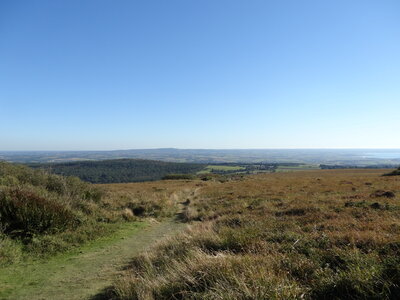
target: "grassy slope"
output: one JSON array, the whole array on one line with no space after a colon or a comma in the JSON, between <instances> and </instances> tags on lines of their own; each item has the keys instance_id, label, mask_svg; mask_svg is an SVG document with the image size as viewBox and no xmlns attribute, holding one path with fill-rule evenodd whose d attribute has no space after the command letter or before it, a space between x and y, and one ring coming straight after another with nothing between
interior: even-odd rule
<instances>
[{"instance_id":1,"label":"grassy slope","mask_svg":"<svg viewBox=\"0 0 400 300\"><path fill-rule=\"evenodd\" d=\"M242 180L225 182L205 182L187 208L185 215L189 219L196 220L189 232L165 243L138 257L131 265L131 269L115 283L113 291L110 295L116 299L313 299L400 299L400 177L381 177L385 170L317 170L249 176ZM395 192L394 198L376 197L378 190Z\"/></svg>"},{"instance_id":2,"label":"grassy slope","mask_svg":"<svg viewBox=\"0 0 400 300\"><path fill-rule=\"evenodd\" d=\"M103 197L103 192L92 185L82 182L77 178L52 175L40 170L33 170L24 166L0 162L0 267L33 256L47 256L70 249L92 239L111 233L112 224L124 221L122 209Z\"/></svg>"},{"instance_id":3,"label":"grassy slope","mask_svg":"<svg viewBox=\"0 0 400 300\"><path fill-rule=\"evenodd\" d=\"M0 299L60 299L61 295L67 295L66 299L81 299L82 295L97 292L107 284L117 268L139 250L157 240L166 233L172 233L182 225L170 221L179 211L180 204L191 192L191 186L183 181L164 183L165 187L155 189L151 182L133 184L96 186L82 182L76 178L69 178L48 174L40 170L33 170L26 167L0 162L0 226L4 231L0 233ZM137 221L148 217L164 221L148 232L141 230L139 235ZM71 225L53 221L63 220L65 212L76 215L80 222ZM39 231L37 225L48 224L51 226ZM141 208L141 215L133 214L136 208Z\"/></svg>"},{"instance_id":4,"label":"grassy slope","mask_svg":"<svg viewBox=\"0 0 400 300\"><path fill-rule=\"evenodd\" d=\"M400 177L381 177L383 170L327 170L316 171L258 175L230 181L171 181L107 185L102 186L107 190L104 205L119 214L124 210L142 207L144 215L162 218L171 217L177 213L177 204L189 199L182 215L185 219L196 221L191 231L177 238L169 240L152 250L139 255L131 265L133 270L115 284L112 296L121 299L143 299L180 297L196 299L276 299L345 297L379 299L400 297L400 220L399 189ZM132 256L167 232L177 229L174 224L167 222L160 225L161 234L136 235L138 227L127 222L117 236L97 240L75 251L62 254L47 260L14 265L0 271L1 291L3 299L32 299L32 295L40 299L58 298L62 292L69 299L81 299L83 295L91 295L107 285L118 268ZM372 195L378 190L392 191L397 195L393 198L378 198ZM137 242L143 238L143 244Z\"/></svg>"},{"instance_id":5,"label":"grassy slope","mask_svg":"<svg viewBox=\"0 0 400 300\"><path fill-rule=\"evenodd\" d=\"M172 234L182 228L183 224L168 221L161 223L154 223L148 227L143 223L124 223L112 237L101 238L73 251L56 256L47 261L41 260L28 262L3 269L0 274L0 299L86 299L98 293L109 285L121 266L129 262L130 258L154 243L164 236Z\"/></svg>"}]
</instances>

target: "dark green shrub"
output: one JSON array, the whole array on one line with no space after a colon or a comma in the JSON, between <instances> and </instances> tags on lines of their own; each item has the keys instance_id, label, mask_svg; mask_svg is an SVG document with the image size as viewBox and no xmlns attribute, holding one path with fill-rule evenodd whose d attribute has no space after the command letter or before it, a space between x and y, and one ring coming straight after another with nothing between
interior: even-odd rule
<instances>
[{"instance_id":1,"label":"dark green shrub","mask_svg":"<svg viewBox=\"0 0 400 300\"><path fill-rule=\"evenodd\" d=\"M399 176L400 174L400 166L398 169L393 171L389 173L384 174L383 176Z\"/></svg>"},{"instance_id":2,"label":"dark green shrub","mask_svg":"<svg viewBox=\"0 0 400 300\"><path fill-rule=\"evenodd\" d=\"M382 277L382 281L384 286L383 289L387 291L389 299L400 299L400 256L392 256L386 258L383 262Z\"/></svg>"},{"instance_id":3,"label":"dark green shrub","mask_svg":"<svg viewBox=\"0 0 400 300\"><path fill-rule=\"evenodd\" d=\"M18 179L15 177L10 175L6 175L2 177L0 177L0 186L17 186L19 183Z\"/></svg>"},{"instance_id":4,"label":"dark green shrub","mask_svg":"<svg viewBox=\"0 0 400 300\"><path fill-rule=\"evenodd\" d=\"M50 196L45 197L41 195L33 189L21 188L9 188L0 191L0 225L4 228L4 232L13 235L26 237L41 233L61 231L69 227L73 227L79 223L79 218L73 213L69 207L63 204L55 198Z\"/></svg>"},{"instance_id":5,"label":"dark green shrub","mask_svg":"<svg viewBox=\"0 0 400 300\"><path fill-rule=\"evenodd\" d=\"M0 234L0 267L6 265L16 262L18 262L21 258L22 254L21 245L16 241L1 233Z\"/></svg>"}]
</instances>

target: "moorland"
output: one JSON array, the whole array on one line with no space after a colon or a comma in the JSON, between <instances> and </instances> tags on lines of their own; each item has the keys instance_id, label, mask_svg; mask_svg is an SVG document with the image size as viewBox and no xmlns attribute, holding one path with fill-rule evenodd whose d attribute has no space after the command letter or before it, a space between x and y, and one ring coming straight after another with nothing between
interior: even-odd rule
<instances>
[{"instance_id":1,"label":"moorland","mask_svg":"<svg viewBox=\"0 0 400 300\"><path fill-rule=\"evenodd\" d=\"M0 163L0 218L2 229L0 255L1 264L0 277L8 283L0 288L0 295L6 299L19 299L13 296L38 286L34 299L44 298L39 292L52 291L53 295L64 285L71 289L70 282L59 273L60 281L54 282L43 276L21 285L22 278L12 270L24 271L27 265L46 274L46 267L39 268L34 261L46 262L62 255L67 255L63 265L67 270L69 261L79 261L96 252L82 248L103 239L102 245L109 244L120 249L115 239L128 242L145 234L141 228L152 228L153 224L183 224L167 237L159 236L145 247L118 252L126 257L114 267L106 281L102 269L89 269L100 274L91 278L104 281L105 286L96 284L90 295L96 299L399 299L400 293L400 176L381 176L389 170L365 169L303 170L254 174L199 174L192 178L131 183L100 184L93 185L75 178L51 174L41 169L31 169L25 166ZM86 273L78 267L74 271L77 275ZM72 260L68 251L78 251ZM81 291L75 281L72 290Z\"/></svg>"},{"instance_id":2,"label":"moorland","mask_svg":"<svg viewBox=\"0 0 400 300\"><path fill-rule=\"evenodd\" d=\"M382 177L384 170L313 170L297 172L265 174L226 178L197 183L196 196L187 203L183 215L185 221L191 224L187 231L157 245L151 250L133 259L126 271L107 292L107 297L117 299L399 299L400 292L400 177ZM156 188L162 190L162 185L151 183ZM136 183L124 187L137 187Z\"/></svg>"}]
</instances>

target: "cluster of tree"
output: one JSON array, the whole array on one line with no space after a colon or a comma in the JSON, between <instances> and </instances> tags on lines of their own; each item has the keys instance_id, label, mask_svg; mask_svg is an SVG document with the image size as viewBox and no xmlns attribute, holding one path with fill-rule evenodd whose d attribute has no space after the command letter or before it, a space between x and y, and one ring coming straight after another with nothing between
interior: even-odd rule
<instances>
[{"instance_id":1,"label":"cluster of tree","mask_svg":"<svg viewBox=\"0 0 400 300\"><path fill-rule=\"evenodd\" d=\"M115 160L91 161L86 161L62 163L30 164L31 167L45 169L53 173L68 176L75 176L85 181L93 183L113 183L136 182L158 180L169 174L192 174L203 169L205 166L201 164L185 163L175 163L149 160L133 159L119 159Z\"/></svg>"}]
</instances>

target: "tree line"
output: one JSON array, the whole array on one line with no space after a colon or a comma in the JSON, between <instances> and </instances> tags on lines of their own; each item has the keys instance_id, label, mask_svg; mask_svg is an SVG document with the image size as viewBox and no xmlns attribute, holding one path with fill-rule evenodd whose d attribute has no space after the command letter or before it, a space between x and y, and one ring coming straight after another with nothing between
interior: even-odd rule
<instances>
[{"instance_id":1,"label":"tree line","mask_svg":"<svg viewBox=\"0 0 400 300\"><path fill-rule=\"evenodd\" d=\"M169 174L193 174L203 169L206 165L191 163L177 163L137 159L117 159L115 160L89 161L58 163L38 163L28 165L34 168L41 168L49 171L52 173L67 176L75 176L85 181L93 183L114 183L137 182L159 180Z\"/></svg>"}]
</instances>

